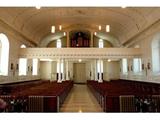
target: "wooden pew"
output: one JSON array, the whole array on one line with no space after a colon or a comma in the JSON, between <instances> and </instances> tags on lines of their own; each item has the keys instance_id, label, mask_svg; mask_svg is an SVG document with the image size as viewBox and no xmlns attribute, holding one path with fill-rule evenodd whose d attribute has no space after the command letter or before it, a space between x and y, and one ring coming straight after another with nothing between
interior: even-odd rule
<instances>
[{"instance_id":1,"label":"wooden pew","mask_svg":"<svg viewBox=\"0 0 160 120\"><path fill-rule=\"evenodd\" d=\"M49 82L45 82L45 83L30 87L21 91L15 92L14 92L10 95L15 97L14 98L19 100L23 99L27 101L27 110L24 111L26 112L58 112L60 107L64 101L72 87L73 87L73 81L65 81L61 83L53 82L47 81ZM19 111L22 112L24 112L23 111Z\"/></svg>"},{"instance_id":2,"label":"wooden pew","mask_svg":"<svg viewBox=\"0 0 160 120\"><path fill-rule=\"evenodd\" d=\"M159 95L160 94L159 89L160 84L150 83L152 84L142 82L122 80L111 81L109 82L105 81L102 83L98 83L97 81L89 80L88 79L87 84L88 86L98 101L105 112L136 112L133 100L135 98L133 97L129 97L132 96L138 97L143 100L144 103L145 99L150 100L152 95L157 94ZM126 106L123 101L124 101L131 105L127 107L124 106ZM130 106L134 107L131 110ZM157 111L159 111L158 106L157 107ZM142 112L144 111L145 113L145 109L143 109ZM156 97L156 102L158 101ZM122 97L123 95L123 99ZM148 109L147 111L149 111Z\"/></svg>"}]
</instances>

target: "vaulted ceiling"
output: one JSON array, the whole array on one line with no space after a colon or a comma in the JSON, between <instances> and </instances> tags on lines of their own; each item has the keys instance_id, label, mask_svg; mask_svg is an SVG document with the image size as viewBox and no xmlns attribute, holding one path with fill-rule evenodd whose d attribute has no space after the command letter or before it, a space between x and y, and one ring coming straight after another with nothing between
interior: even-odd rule
<instances>
[{"instance_id":1,"label":"vaulted ceiling","mask_svg":"<svg viewBox=\"0 0 160 120\"><path fill-rule=\"evenodd\" d=\"M94 32L94 31L98 31L98 26L100 25L102 26L102 30L98 32L101 32L113 36L119 40L121 44L123 44L147 28L152 25L160 19L160 8L143 7L135 8L134 7L130 8L124 8L126 9L115 7L88 7L90 8L84 7L43 7L39 10L35 8L31 7L2 7L4 8L0 8L0 20L4 22L14 29L18 32L29 38L32 41L37 44L39 44L42 39L47 36L50 35L51 26L54 25L56 26L56 31L58 31L58 26L62 24L62 30L65 31L69 31L75 29L87 29ZM105 27L108 23L109 24L111 28L110 34L105 32Z\"/></svg>"}]
</instances>

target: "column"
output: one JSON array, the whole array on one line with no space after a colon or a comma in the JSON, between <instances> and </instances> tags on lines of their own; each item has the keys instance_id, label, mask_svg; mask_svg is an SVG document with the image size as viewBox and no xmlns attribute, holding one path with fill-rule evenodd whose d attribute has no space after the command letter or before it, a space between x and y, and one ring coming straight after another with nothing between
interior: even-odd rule
<instances>
[{"instance_id":1,"label":"column","mask_svg":"<svg viewBox=\"0 0 160 120\"><path fill-rule=\"evenodd\" d=\"M94 80L92 78L92 63L90 61L90 80Z\"/></svg>"},{"instance_id":2,"label":"column","mask_svg":"<svg viewBox=\"0 0 160 120\"><path fill-rule=\"evenodd\" d=\"M65 63L64 59L62 59L61 64L63 67L62 69L64 70L61 70L62 74L62 81L65 81Z\"/></svg>"},{"instance_id":3,"label":"column","mask_svg":"<svg viewBox=\"0 0 160 120\"><path fill-rule=\"evenodd\" d=\"M99 78L98 82L101 82L99 83L103 82L102 77L102 70L103 66L102 68L103 62L102 60L99 60L100 68Z\"/></svg>"},{"instance_id":4,"label":"column","mask_svg":"<svg viewBox=\"0 0 160 120\"><path fill-rule=\"evenodd\" d=\"M93 36L94 34L92 30L91 34L90 47L93 47Z\"/></svg>"},{"instance_id":5,"label":"column","mask_svg":"<svg viewBox=\"0 0 160 120\"><path fill-rule=\"evenodd\" d=\"M146 72L147 82L149 80L150 82L153 78L152 77L151 65L151 61L148 57L146 60L147 61L146 64Z\"/></svg>"},{"instance_id":6,"label":"column","mask_svg":"<svg viewBox=\"0 0 160 120\"><path fill-rule=\"evenodd\" d=\"M69 32L67 30L66 34L67 40L67 47L70 47L70 41L69 36Z\"/></svg>"},{"instance_id":7,"label":"column","mask_svg":"<svg viewBox=\"0 0 160 120\"><path fill-rule=\"evenodd\" d=\"M95 60L95 81L99 80L98 79L97 72L97 60Z\"/></svg>"},{"instance_id":8,"label":"column","mask_svg":"<svg viewBox=\"0 0 160 120\"><path fill-rule=\"evenodd\" d=\"M67 59L66 64L66 80L70 80L69 77L69 61Z\"/></svg>"},{"instance_id":9,"label":"column","mask_svg":"<svg viewBox=\"0 0 160 120\"><path fill-rule=\"evenodd\" d=\"M127 67L128 71L128 79L131 79L132 78L132 74L131 67L132 65L132 69L133 71L132 59L130 58L127 59L127 65L128 63Z\"/></svg>"},{"instance_id":10,"label":"column","mask_svg":"<svg viewBox=\"0 0 160 120\"><path fill-rule=\"evenodd\" d=\"M62 82L61 79L61 59L59 59L58 62L59 67L58 76L58 81L56 82L60 83Z\"/></svg>"},{"instance_id":11,"label":"column","mask_svg":"<svg viewBox=\"0 0 160 120\"><path fill-rule=\"evenodd\" d=\"M33 62L32 63L33 59L27 59L27 75L26 73L27 79L32 79L31 76L32 78L32 73L31 68L31 66L33 71L33 64L32 66ZM15 72L15 71L14 70L14 72Z\"/></svg>"},{"instance_id":12,"label":"column","mask_svg":"<svg viewBox=\"0 0 160 120\"><path fill-rule=\"evenodd\" d=\"M142 71L143 79L146 80L147 80L147 74L148 76L147 69L147 63L146 58L143 58L142 61Z\"/></svg>"},{"instance_id":13,"label":"column","mask_svg":"<svg viewBox=\"0 0 160 120\"><path fill-rule=\"evenodd\" d=\"M94 73L93 69L94 71L93 64L94 64L92 60L90 64L91 64L91 68L90 72L91 70L90 76L91 74L90 78L91 76L91 80L94 80L94 74L92 73Z\"/></svg>"}]
</instances>

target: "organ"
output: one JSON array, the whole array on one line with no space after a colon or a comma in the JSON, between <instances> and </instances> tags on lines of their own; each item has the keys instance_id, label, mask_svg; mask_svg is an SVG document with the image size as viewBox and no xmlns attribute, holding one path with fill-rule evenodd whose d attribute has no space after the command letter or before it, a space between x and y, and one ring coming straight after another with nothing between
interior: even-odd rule
<instances>
[{"instance_id":1,"label":"organ","mask_svg":"<svg viewBox=\"0 0 160 120\"><path fill-rule=\"evenodd\" d=\"M71 47L89 47L90 46L89 43L89 37L85 34L87 33L81 32L76 32L78 33L74 33L71 37Z\"/></svg>"}]
</instances>

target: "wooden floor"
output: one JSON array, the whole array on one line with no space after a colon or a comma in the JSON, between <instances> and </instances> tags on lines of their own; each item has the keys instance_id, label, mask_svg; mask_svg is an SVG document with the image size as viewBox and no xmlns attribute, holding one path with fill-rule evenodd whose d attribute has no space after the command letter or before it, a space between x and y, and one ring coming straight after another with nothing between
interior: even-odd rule
<instances>
[{"instance_id":1,"label":"wooden floor","mask_svg":"<svg viewBox=\"0 0 160 120\"><path fill-rule=\"evenodd\" d=\"M103 112L102 109L95 98L87 87L87 85L75 84L74 85L74 86L70 93L67 97L62 106L60 109L60 112Z\"/></svg>"}]
</instances>

